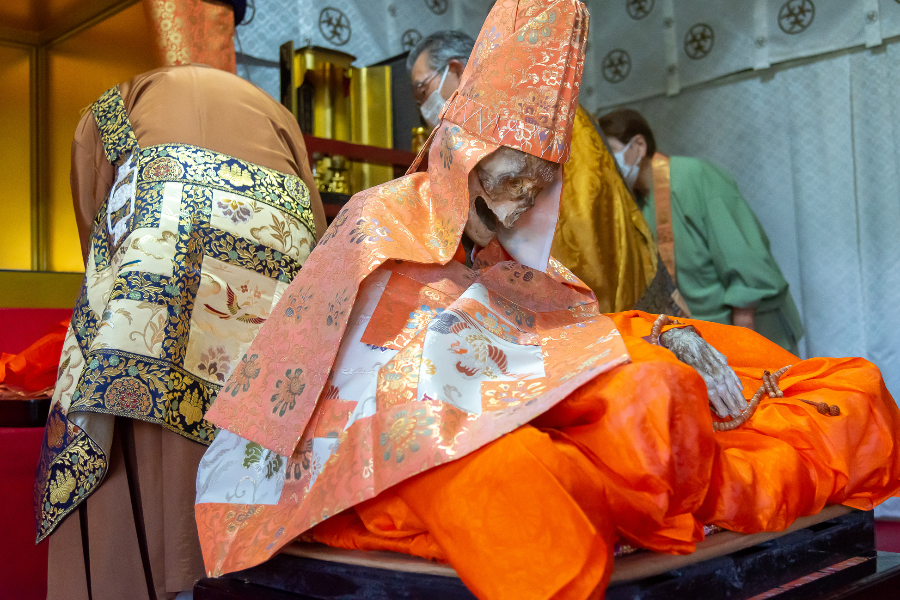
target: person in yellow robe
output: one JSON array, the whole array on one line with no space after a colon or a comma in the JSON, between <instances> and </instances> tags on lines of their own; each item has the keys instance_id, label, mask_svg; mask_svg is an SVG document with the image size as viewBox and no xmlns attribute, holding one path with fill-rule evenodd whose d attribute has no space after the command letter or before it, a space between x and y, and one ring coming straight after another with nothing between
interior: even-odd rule
<instances>
[{"instance_id":1,"label":"person in yellow robe","mask_svg":"<svg viewBox=\"0 0 900 600\"><path fill-rule=\"evenodd\" d=\"M688 553L701 538L706 522L742 532L780 529L833 503L867 509L900 491L900 447L894 442L900 415L875 366L861 359L798 359L750 330L700 321L669 322L668 317L633 311L604 315L589 288L550 255L571 141L588 24L587 11L579 0L498 0L487 19L457 91L447 100L429 152L429 172L409 175L358 194L343 209L248 350L206 416L220 428L198 469L196 514L206 567L211 576L259 565L299 536L339 546L390 549L447 560L480 598L587 598L601 594L610 576L615 539L657 551Z\"/></svg>"}]
</instances>

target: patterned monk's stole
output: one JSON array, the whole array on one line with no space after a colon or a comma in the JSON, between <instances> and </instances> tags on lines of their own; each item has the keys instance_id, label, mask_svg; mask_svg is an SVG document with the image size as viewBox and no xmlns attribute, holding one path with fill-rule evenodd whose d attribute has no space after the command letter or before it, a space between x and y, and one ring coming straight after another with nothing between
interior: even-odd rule
<instances>
[{"instance_id":1,"label":"patterned monk's stole","mask_svg":"<svg viewBox=\"0 0 900 600\"><path fill-rule=\"evenodd\" d=\"M202 148L173 143L140 149L130 124L117 86L107 92L91 107L102 137L106 158L117 166L115 184L95 217L85 276L64 345L36 479L35 500L37 540L43 539L100 484L106 474L113 421L111 415L150 421L187 438L208 445L212 440L215 428L203 418L214 397L234 370L261 326L314 247L314 227L307 188L301 179ZM93 413L72 419L78 413Z\"/></svg>"}]
</instances>

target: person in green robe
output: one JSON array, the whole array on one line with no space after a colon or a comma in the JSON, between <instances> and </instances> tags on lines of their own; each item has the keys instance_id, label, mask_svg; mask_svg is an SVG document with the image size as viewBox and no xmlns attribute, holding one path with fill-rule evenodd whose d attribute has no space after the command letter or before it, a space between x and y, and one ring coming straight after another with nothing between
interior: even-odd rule
<instances>
[{"instance_id":1,"label":"person in green robe","mask_svg":"<svg viewBox=\"0 0 900 600\"><path fill-rule=\"evenodd\" d=\"M771 252L769 241L759 221L739 191L735 180L721 168L700 159L674 156L670 158L657 153L656 143L647 121L635 110L619 109L601 118L598 122L607 137L623 175L637 198L646 219L658 242L661 256L672 274L694 318L747 327L756 331L794 354L798 354L798 342L804 333L799 314L789 290L789 286Z\"/></svg>"}]
</instances>

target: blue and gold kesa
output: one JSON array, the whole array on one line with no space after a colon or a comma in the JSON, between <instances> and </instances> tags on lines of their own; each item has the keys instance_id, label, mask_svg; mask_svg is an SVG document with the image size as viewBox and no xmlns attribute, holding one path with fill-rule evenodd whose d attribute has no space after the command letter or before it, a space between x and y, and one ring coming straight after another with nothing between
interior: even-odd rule
<instances>
[{"instance_id":1,"label":"blue and gold kesa","mask_svg":"<svg viewBox=\"0 0 900 600\"><path fill-rule=\"evenodd\" d=\"M100 443L70 420L76 413L97 413L150 421L196 442L210 444L215 428L202 417L288 284L298 272L316 243L308 190L301 179L202 148L177 143L139 148L117 87L106 92L92 107L107 159L117 166L116 181L94 220L86 272L65 343L36 479L35 500L37 541L50 534L62 519L102 483L109 461Z\"/></svg>"}]
</instances>

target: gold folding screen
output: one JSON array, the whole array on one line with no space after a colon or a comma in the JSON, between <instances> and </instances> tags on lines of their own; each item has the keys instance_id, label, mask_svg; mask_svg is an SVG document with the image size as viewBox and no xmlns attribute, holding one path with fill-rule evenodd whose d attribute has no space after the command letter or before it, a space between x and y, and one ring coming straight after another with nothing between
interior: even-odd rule
<instances>
[{"instance_id":1,"label":"gold folding screen","mask_svg":"<svg viewBox=\"0 0 900 600\"><path fill-rule=\"evenodd\" d=\"M75 225L69 179L71 146L76 127L83 111L107 89L136 75L159 66L153 37L142 6L136 4L54 46L48 54L48 71L47 174L47 268L52 271L71 271L82 270L82 259Z\"/></svg>"},{"instance_id":2,"label":"gold folding screen","mask_svg":"<svg viewBox=\"0 0 900 600\"><path fill-rule=\"evenodd\" d=\"M0 270L83 271L69 183L71 143L81 114L105 89L159 65L152 30L139 0L23 0L0 5L0 162L3 166L0 219ZM0 272L0 307L8 304L4 301L15 278Z\"/></svg>"},{"instance_id":3,"label":"gold folding screen","mask_svg":"<svg viewBox=\"0 0 900 600\"><path fill-rule=\"evenodd\" d=\"M32 268L31 193L31 133L30 88L31 50L26 47L0 46L0 163L3 167L0 212L0 241L0 269L28 269Z\"/></svg>"}]
</instances>

